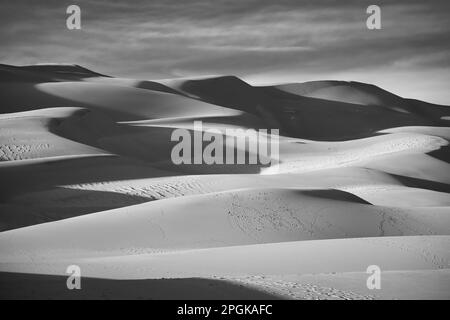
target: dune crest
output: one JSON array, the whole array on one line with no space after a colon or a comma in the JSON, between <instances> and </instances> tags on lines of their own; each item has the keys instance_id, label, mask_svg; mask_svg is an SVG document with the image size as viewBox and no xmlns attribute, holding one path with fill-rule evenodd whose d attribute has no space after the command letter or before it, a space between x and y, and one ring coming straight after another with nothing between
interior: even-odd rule
<instances>
[{"instance_id":1,"label":"dune crest","mask_svg":"<svg viewBox=\"0 0 450 320\"><path fill-rule=\"evenodd\" d=\"M114 78L77 65L63 64L45 64L19 67L0 64L0 179L4 182L0 186L0 286L39 284L42 296L51 297L61 282L67 265L76 264L80 266L88 284L109 290L112 297L127 297L128 288L137 286L142 294L153 299L165 298L171 290L197 287L199 298L209 294L218 299L229 293L245 297L311 299L450 298L450 286L439 286L448 282L450 266L450 198L449 107L400 97L374 85L341 81L317 81L260 87L251 85L235 76L211 76L179 79L145 80ZM202 130L247 129L279 129L279 166L219 164L176 165L171 157L173 130L182 129L194 134L194 121L202 121ZM366 267L379 264L389 284L387 290L379 294L365 288ZM101 294L92 288L87 297L97 297Z\"/></svg>"}]
</instances>

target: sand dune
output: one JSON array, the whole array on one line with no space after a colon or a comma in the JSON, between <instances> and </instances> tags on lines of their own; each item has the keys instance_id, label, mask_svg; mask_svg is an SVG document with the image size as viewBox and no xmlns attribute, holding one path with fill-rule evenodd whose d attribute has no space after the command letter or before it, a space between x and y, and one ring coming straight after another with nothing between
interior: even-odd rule
<instances>
[{"instance_id":1,"label":"sand dune","mask_svg":"<svg viewBox=\"0 0 450 320\"><path fill-rule=\"evenodd\" d=\"M384 207L376 207L353 195L342 191L332 190L305 190L255 189L231 191L197 196L187 196L153 202L84 216L2 233L0 237L2 255L6 256L9 252L26 251L43 256L48 252L69 252L74 249L86 252L86 255L94 256L98 253L109 255L122 255L130 253L179 250L305 240L337 238L347 238L404 235L450 235L450 217L445 209L439 208L404 209ZM73 243L77 234L83 234L82 238Z\"/></svg>"},{"instance_id":2,"label":"sand dune","mask_svg":"<svg viewBox=\"0 0 450 320\"><path fill-rule=\"evenodd\" d=\"M313 81L303 83L279 85L269 89L274 89L304 97L316 98L321 99L368 106L376 106L397 112L404 113L416 113L434 120L438 121L442 115L448 112L445 106L434 105L408 99L404 99L383 89L373 85L357 82L333 81Z\"/></svg>"},{"instance_id":3,"label":"sand dune","mask_svg":"<svg viewBox=\"0 0 450 320\"><path fill-rule=\"evenodd\" d=\"M404 237L385 237L300 241L238 246L232 246L192 250L170 251L140 252L112 256L99 250L94 258L92 252L79 249L75 247L70 251L42 250L33 255L23 251L8 252L0 265L3 271L30 272L64 274L66 266L72 263L85 267L85 276L123 279L174 277L182 275L186 277L212 275L217 276L250 274L254 275L289 274L316 274L338 272L364 272L368 266L376 262L386 270L432 270L449 269L449 236L406 236ZM133 266L127 271L126 265ZM227 259L235 263L226 263Z\"/></svg>"},{"instance_id":4,"label":"sand dune","mask_svg":"<svg viewBox=\"0 0 450 320\"><path fill-rule=\"evenodd\" d=\"M450 205L449 107L403 98L370 84L338 81L319 81L260 87L253 86L234 76L212 76L193 78L154 80L121 79L104 75L77 65L46 64L20 67L0 65L0 202L0 285L12 290L0 298L36 298L25 293L28 287L38 284L40 297L74 297L64 291L66 266L77 263L81 268L88 290L76 297L99 298L107 291L108 298L184 298L189 290L197 290L193 297L223 298L228 297L302 299L361 299L428 298L449 299ZM274 168L263 165L175 165L171 159L171 132L180 127L193 134L195 120L202 120L205 129L280 129L280 164ZM382 271L383 290L368 290L365 284L368 265L379 265Z\"/></svg>"},{"instance_id":5,"label":"sand dune","mask_svg":"<svg viewBox=\"0 0 450 320\"><path fill-rule=\"evenodd\" d=\"M0 115L0 121L1 125L0 134L0 161L9 161L40 158L45 158L55 156L86 155L93 155L108 154L106 152L87 145L78 143L72 140L66 139L51 132L53 128L62 119L83 111L78 108L55 108L50 112L35 110L17 114L4 114Z\"/></svg>"}]
</instances>

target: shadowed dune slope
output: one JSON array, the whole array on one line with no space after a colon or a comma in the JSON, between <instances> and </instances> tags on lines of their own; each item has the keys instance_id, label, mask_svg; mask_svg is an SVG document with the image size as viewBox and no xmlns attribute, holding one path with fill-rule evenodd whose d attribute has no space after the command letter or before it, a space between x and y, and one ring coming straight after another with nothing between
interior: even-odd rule
<instances>
[{"instance_id":1,"label":"shadowed dune slope","mask_svg":"<svg viewBox=\"0 0 450 320\"><path fill-rule=\"evenodd\" d=\"M0 293L0 298L172 298L222 298L357 299L450 297L448 278L450 267L450 126L450 108L401 97L369 84L339 81L318 81L261 87L253 86L234 76L214 76L159 80L141 80L110 77L76 65L62 64L45 64L29 66L0 66L0 286L17 289ZM279 156L266 154L262 158L276 160L277 164L193 164L193 152L189 163L175 164L172 152L178 141L172 141L172 133L179 128L192 139L210 129L220 131L223 138L235 138L237 134L223 131L230 129L279 129ZM73 264L80 266L84 281L83 293L77 296L59 288L67 267ZM366 288L366 270L369 265L378 265L386 278L386 291L375 293ZM244 151L246 160L257 151L248 148L257 138L251 136L245 145L232 145L233 160L238 151ZM200 148L190 145L190 151L202 151L211 141L203 141ZM202 121L203 128L194 127L194 121ZM35 284L40 290L29 290Z\"/></svg>"},{"instance_id":2,"label":"shadowed dune slope","mask_svg":"<svg viewBox=\"0 0 450 320\"><path fill-rule=\"evenodd\" d=\"M44 255L51 255L58 251L64 255L73 251L92 257L97 254L118 255L126 255L136 253L149 253L162 251L182 250L304 240L405 235L437 234L450 235L450 217L444 209L403 209L373 206L353 195L342 191L333 190L253 189L230 191L203 195L178 197L59 221L0 233L0 246L3 256L14 256L16 252Z\"/></svg>"}]
</instances>

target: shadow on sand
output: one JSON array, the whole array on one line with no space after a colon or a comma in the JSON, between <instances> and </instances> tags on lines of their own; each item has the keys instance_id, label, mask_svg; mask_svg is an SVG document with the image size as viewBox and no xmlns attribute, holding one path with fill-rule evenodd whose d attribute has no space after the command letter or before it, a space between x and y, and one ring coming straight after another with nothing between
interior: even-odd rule
<instances>
[{"instance_id":1,"label":"shadow on sand","mask_svg":"<svg viewBox=\"0 0 450 320\"><path fill-rule=\"evenodd\" d=\"M204 299L209 300L232 299L236 300L249 299L262 299L268 300L281 299L281 297L225 280L199 278L165 279L119 280L92 278L81 278L81 290L68 290L66 285L67 277L63 276L30 274L0 272L0 299L4 300L9 299L144 299L191 300Z\"/></svg>"}]
</instances>

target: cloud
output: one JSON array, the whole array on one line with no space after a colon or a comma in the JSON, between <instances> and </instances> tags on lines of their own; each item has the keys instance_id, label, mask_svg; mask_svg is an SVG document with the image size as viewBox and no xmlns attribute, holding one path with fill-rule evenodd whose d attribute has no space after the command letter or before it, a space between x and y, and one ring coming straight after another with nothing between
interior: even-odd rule
<instances>
[{"instance_id":1,"label":"cloud","mask_svg":"<svg viewBox=\"0 0 450 320\"><path fill-rule=\"evenodd\" d=\"M147 1L76 1L82 10L82 31L68 31L65 26L67 2L54 0L37 2L29 0L2 4L0 38L2 45L0 57L3 63L26 64L41 62L68 62L77 63L106 74L142 78L161 78L205 74L235 74L242 77L270 81L300 81L306 78L346 76L364 77L368 82L382 81L384 73L396 82L385 80L389 90L402 91L397 81L410 82L414 79L426 88L434 87L432 96L424 90L409 93L419 98L450 104L450 100L443 87L450 79L440 72L450 67L450 45L447 40L450 24L447 14L449 6L446 0L432 1L377 1L382 10L382 30L369 31L365 26L367 1L347 1L255 0L241 1L237 0L211 1L207 0L177 1L173 0ZM437 81L428 76L434 72L440 74Z\"/></svg>"}]
</instances>

